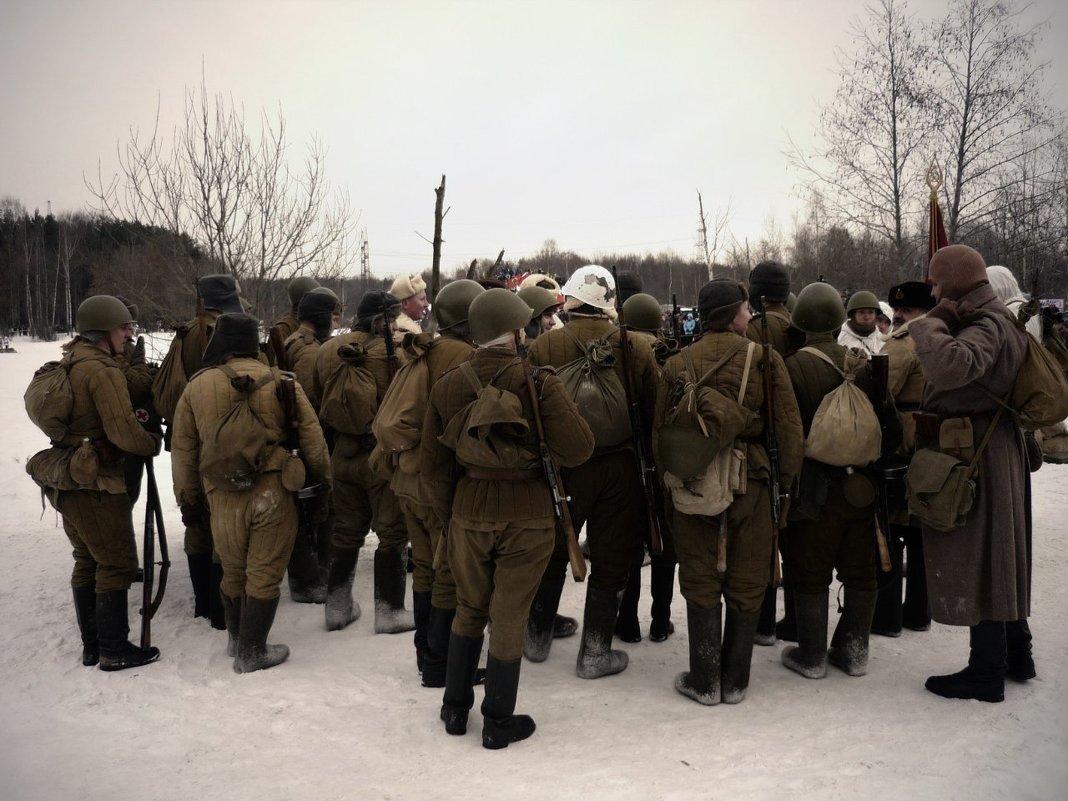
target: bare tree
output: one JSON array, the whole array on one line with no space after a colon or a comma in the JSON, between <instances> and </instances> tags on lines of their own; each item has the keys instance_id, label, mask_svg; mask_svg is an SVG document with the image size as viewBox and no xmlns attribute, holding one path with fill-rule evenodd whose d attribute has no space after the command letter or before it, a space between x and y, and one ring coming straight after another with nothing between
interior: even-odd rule
<instances>
[{"instance_id":1,"label":"bare tree","mask_svg":"<svg viewBox=\"0 0 1068 801\"><path fill-rule=\"evenodd\" d=\"M354 217L344 192L333 192L325 176L325 151L318 139L312 139L300 168L290 167L286 123L280 110L273 115L262 112L258 135L248 132L243 110L221 95L210 97L203 82L198 90L186 92L184 118L168 138L159 129L159 109L151 135L145 141L136 128L131 128L129 141L116 149L120 172L107 180L100 169L95 182L86 181L97 202L97 210L113 218L132 220L187 236L204 248L207 256L241 281L244 294L261 309L273 282L303 272L333 279L347 268ZM181 285L190 285L197 267L179 247L169 265Z\"/></svg>"},{"instance_id":2,"label":"bare tree","mask_svg":"<svg viewBox=\"0 0 1068 801\"><path fill-rule=\"evenodd\" d=\"M732 200L728 199L726 208L716 210L707 215L704 210L701 192L698 189L699 217L699 240L698 245L700 258L705 263L709 279L713 278L713 266L720 263L720 259L725 246L725 239L729 232L729 226L733 213L731 208Z\"/></svg>"}]
</instances>

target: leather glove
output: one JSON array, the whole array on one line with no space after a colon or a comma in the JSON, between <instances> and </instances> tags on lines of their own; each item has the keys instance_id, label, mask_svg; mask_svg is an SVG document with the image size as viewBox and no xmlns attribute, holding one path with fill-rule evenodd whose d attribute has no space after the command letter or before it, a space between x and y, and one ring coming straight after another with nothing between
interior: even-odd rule
<instances>
[{"instance_id":1,"label":"leather glove","mask_svg":"<svg viewBox=\"0 0 1068 801\"><path fill-rule=\"evenodd\" d=\"M927 313L927 317L943 321L948 327L952 329L959 323L960 319L958 305L956 301L943 298L936 306Z\"/></svg>"},{"instance_id":2,"label":"leather glove","mask_svg":"<svg viewBox=\"0 0 1068 801\"><path fill-rule=\"evenodd\" d=\"M130 357L129 364L132 366L146 364L145 355L145 342L143 336L138 336Z\"/></svg>"},{"instance_id":3,"label":"leather glove","mask_svg":"<svg viewBox=\"0 0 1068 801\"><path fill-rule=\"evenodd\" d=\"M190 504L180 506L181 519L183 524L188 527L199 525L203 520L203 508L201 504Z\"/></svg>"}]
</instances>

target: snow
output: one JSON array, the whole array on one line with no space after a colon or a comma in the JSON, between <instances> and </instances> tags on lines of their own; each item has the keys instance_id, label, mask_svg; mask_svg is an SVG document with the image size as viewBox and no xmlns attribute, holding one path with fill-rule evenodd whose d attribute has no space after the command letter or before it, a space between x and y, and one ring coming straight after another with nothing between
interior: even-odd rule
<instances>
[{"instance_id":1,"label":"snow","mask_svg":"<svg viewBox=\"0 0 1068 801\"><path fill-rule=\"evenodd\" d=\"M1035 477L1033 626L1038 679L1026 684L1007 683L1004 704L941 700L922 689L926 675L958 670L967 658L967 630L941 626L895 639L873 637L868 676L852 679L832 667L823 681L806 680L780 665L781 645L755 648L749 696L738 706L703 707L673 691L674 675L688 667L685 604L677 593L672 612L678 632L663 644L624 645L631 666L619 676L584 682L573 673L579 637L556 641L546 663L523 665L518 710L534 715L538 728L533 738L495 753L482 749L477 703L466 737L447 737L438 718L441 692L420 687L410 635L375 635L368 615L339 632L325 632L322 606L292 604L284 588L271 641L290 645L293 654L284 666L237 676L225 654L227 636L192 618L192 599L166 457L156 460L173 562L166 597L153 625L153 643L163 651L159 663L113 674L81 667L79 641L69 589L70 546L50 505L42 515L40 494L23 470L26 459L47 443L25 416L20 398L35 368L58 354L58 344L15 339L16 354L0 354L0 413L6 422L0 459L0 712L0 799L256 799L437 799L469 797L524 799L872 799L1063 799L1068 797L1068 726L1065 715L1068 627L1061 613L1067 606L1068 537L1061 522L1068 466L1046 465ZM372 610L371 537L358 566L355 597ZM561 611L580 617L585 587L568 584ZM136 640L140 584L130 594L132 634ZM648 627L648 574L643 571L642 632Z\"/></svg>"}]
</instances>

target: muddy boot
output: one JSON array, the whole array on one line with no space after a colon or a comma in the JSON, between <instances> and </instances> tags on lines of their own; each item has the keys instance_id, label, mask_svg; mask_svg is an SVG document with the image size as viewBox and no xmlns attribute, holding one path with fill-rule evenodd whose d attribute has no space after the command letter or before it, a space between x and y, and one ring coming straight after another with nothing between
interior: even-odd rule
<instances>
[{"instance_id":1,"label":"muddy boot","mask_svg":"<svg viewBox=\"0 0 1068 801\"><path fill-rule=\"evenodd\" d=\"M466 734L469 711L474 706L474 681L484 637L465 637L451 632L449 639L445 686L440 716L445 725L446 732L451 735L461 735Z\"/></svg>"},{"instance_id":2,"label":"muddy boot","mask_svg":"<svg viewBox=\"0 0 1068 801\"><path fill-rule=\"evenodd\" d=\"M403 552L397 549L380 547L375 551L374 562L375 633L400 633L414 630L415 626L414 614L405 608L406 573Z\"/></svg>"},{"instance_id":3,"label":"muddy boot","mask_svg":"<svg viewBox=\"0 0 1068 801\"><path fill-rule=\"evenodd\" d=\"M617 615L619 596L615 593L588 586L584 615L582 638L577 660L576 671L579 678L594 679L622 672L628 665L628 655L624 652L611 649L613 628Z\"/></svg>"},{"instance_id":4,"label":"muddy boot","mask_svg":"<svg viewBox=\"0 0 1068 801\"><path fill-rule=\"evenodd\" d=\"M637 613L641 584L641 577L640 566L634 566L628 575L625 588L621 598L614 629L615 636L627 643L635 643L640 642L642 638L638 621Z\"/></svg>"},{"instance_id":5,"label":"muddy boot","mask_svg":"<svg viewBox=\"0 0 1068 801\"><path fill-rule=\"evenodd\" d=\"M302 526L298 531L288 566L288 583L291 600L296 603L325 603L327 590L321 579L318 561Z\"/></svg>"},{"instance_id":6,"label":"muddy boot","mask_svg":"<svg viewBox=\"0 0 1068 801\"><path fill-rule=\"evenodd\" d=\"M485 696L481 708L484 721L482 733L483 747L489 749L502 749L513 743L529 738L535 731L535 724L531 716L514 714L522 659L507 662L503 662L490 655L487 662L487 670Z\"/></svg>"},{"instance_id":7,"label":"muddy boot","mask_svg":"<svg viewBox=\"0 0 1068 801\"><path fill-rule=\"evenodd\" d=\"M956 699L974 699L991 703L1002 702L1004 698L1004 681L1006 670L1006 625L999 621L982 621L977 625L970 627L970 654L968 667L954 674L929 677L925 684L927 690L942 697Z\"/></svg>"},{"instance_id":8,"label":"muddy boot","mask_svg":"<svg viewBox=\"0 0 1068 801\"><path fill-rule=\"evenodd\" d=\"M767 586L761 607L757 630L754 634L754 643L762 646L773 646L776 641L776 630L777 586L770 582Z\"/></svg>"},{"instance_id":9,"label":"muddy boot","mask_svg":"<svg viewBox=\"0 0 1068 801\"><path fill-rule=\"evenodd\" d=\"M798 633L798 645L786 648L782 653L781 660L784 665L807 678L822 679L826 674L827 650L828 591L814 594L798 593L794 594Z\"/></svg>"},{"instance_id":10,"label":"muddy boot","mask_svg":"<svg viewBox=\"0 0 1068 801\"><path fill-rule=\"evenodd\" d=\"M651 622L649 630L649 640L656 643L664 642L676 631L671 619L671 602L672 604L676 564L674 560L663 555L651 557L650 575L651 583L650 592L652 600L651 607Z\"/></svg>"},{"instance_id":11,"label":"muddy boot","mask_svg":"<svg viewBox=\"0 0 1068 801\"><path fill-rule=\"evenodd\" d=\"M531 662L544 662L548 657L555 634L557 612L564 583L563 575L551 577L546 573L543 577L532 602L528 615L526 641L524 647L524 656Z\"/></svg>"},{"instance_id":12,"label":"muddy boot","mask_svg":"<svg viewBox=\"0 0 1068 801\"><path fill-rule=\"evenodd\" d=\"M862 676L866 674L869 654L869 633L872 629L872 616L876 607L878 592L874 590L857 590L846 587L844 591L844 608L839 627L841 631L840 642L828 651L827 658L830 663L851 676Z\"/></svg>"},{"instance_id":13,"label":"muddy boot","mask_svg":"<svg viewBox=\"0 0 1068 801\"><path fill-rule=\"evenodd\" d=\"M1007 651L1007 676L1014 681L1023 682L1036 678L1036 671L1032 653L1032 636L1027 619L1021 619L1017 621L1005 622Z\"/></svg>"},{"instance_id":14,"label":"muddy boot","mask_svg":"<svg viewBox=\"0 0 1068 801\"><path fill-rule=\"evenodd\" d=\"M415 626L413 640L416 652L417 668L420 674L424 667L427 650L428 632L432 607L430 591L422 592L413 590L413 615Z\"/></svg>"},{"instance_id":15,"label":"muddy boot","mask_svg":"<svg viewBox=\"0 0 1068 801\"><path fill-rule=\"evenodd\" d=\"M361 611L358 603L353 600L352 587L360 548L334 548L327 584L327 596L325 604L325 622L327 631L341 630L360 617Z\"/></svg>"},{"instance_id":16,"label":"muddy boot","mask_svg":"<svg viewBox=\"0 0 1068 801\"><path fill-rule=\"evenodd\" d=\"M704 705L718 705L721 699L720 680L721 668L722 604L706 609L688 602L687 613L689 644L689 671L677 674L674 683L676 691Z\"/></svg>"},{"instance_id":17,"label":"muddy boot","mask_svg":"<svg viewBox=\"0 0 1068 801\"><path fill-rule=\"evenodd\" d=\"M127 590L122 590L96 594L96 615L99 649L99 669L105 671L116 671L144 665L156 661L160 655L159 649L154 647L141 648L131 643L128 639L129 630L128 619Z\"/></svg>"},{"instance_id":18,"label":"muddy boot","mask_svg":"<svg viewBox=\"0 0 1068 801\"><path fill-rule=\"evenodd\" d=\"M72 588L77 621L80 632L82 644L82 666L94 666L98 664L100 652L98 640L96 617L96 593L94 584L86 587L76 587Z\"/></svg>"},{"instance_id":19,"label":"muddy boot","mask_svg":"<svg viewBox=\"0 0 1068 801\"><path fill-rule=\"evenodd\" d=\"M572 617L562 615L558 613L554 615L552 639L566 638L574 635L578 630L578 621Z\"/></svg>"},{"instance_id":20,"label":"muddy boot","mask_svg":"<svg viewBox=\"0 0 1068 801\"><path fill-rule=\"evenodd\" d=\"M266 640L273 623L279 599L262 600L246 595L242 601L237 654L233 666L235 673L246 673L273 667L285 661L291 653L286 645L268 645Z\"/></svg>"},{"instance_id":21,"label":"muddy boot","mask_svg":"<svg viewBox=\"0 0 1068 801\"><path fill-rule=\"evenodd\" d=\"M754 639L759 620L759 612L740 612L728 606L726 610L721 659L721 695L723 703L730 704L740 703L745 697L749 683Z\"/></svg>"},{"instance_id":22,"label":"muddy boot","mask_svg":"<svg viewBox=\"0 0 1068 801\"><path fill-rule=\"evenodd\" d=\"M238 656L238 649L240 625L243 598L233 598L223 593L222 598L228 634L227 656L232 658Z\"/></svg>"}]
</instances>

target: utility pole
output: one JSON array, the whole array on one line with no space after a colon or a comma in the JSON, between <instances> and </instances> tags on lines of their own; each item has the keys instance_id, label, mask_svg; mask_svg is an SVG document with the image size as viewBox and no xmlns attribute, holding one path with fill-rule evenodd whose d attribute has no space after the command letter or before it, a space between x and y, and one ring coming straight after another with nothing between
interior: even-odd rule
<instances>
[{"instance_id":1,"label":"utility pole","mask_svg":"<svg viewBox=\"0 0 1068 801\"><path fill-rule=\"evenodd\" d=\"M711 278L711 261L708 246L707 224L703 208L703 201L700 191L698 191L699 213L698 244L701 259L705 264L709 272L709 278Z\"/></svg>"},{"instance_id":2,"label":"utility pole","mask_svg":"<svg viewBox=\"0 0 1068 801\"><path fill-rule=\"evenodd\" d=\"M435 299L440 286L440 268L442 237L442 225L444 216L448 213L448 209L443 210L446 181L446 177L443 173L439 187L435 189L436 200L435 207L435 219L433 245L432 276L430 299L431 305Z\"/></svg>"},{"instance_id":3,"label":"utility pole","mask_svg":"<svg viewBox=\"0 0 1068 801\"><path fill-rule=\"evenodd\" d=\"M363 285L362 291L366 292L370 286L371 276L369 260L369 245L367 233L367 229L363 228L361 232L360 259L361 268L360 271L360 277Z\"/></svg>"}]
</instances>

